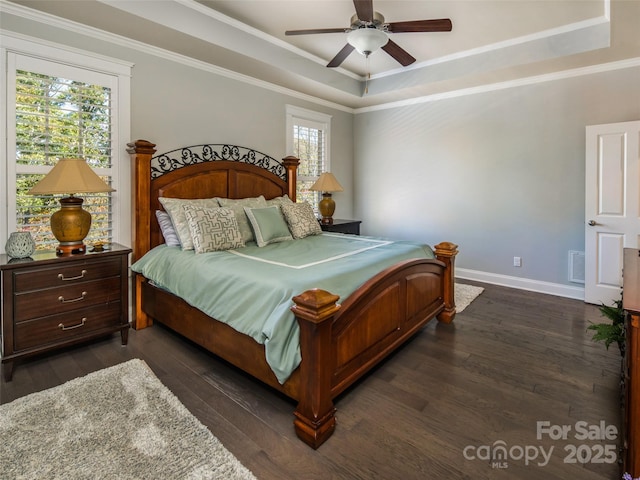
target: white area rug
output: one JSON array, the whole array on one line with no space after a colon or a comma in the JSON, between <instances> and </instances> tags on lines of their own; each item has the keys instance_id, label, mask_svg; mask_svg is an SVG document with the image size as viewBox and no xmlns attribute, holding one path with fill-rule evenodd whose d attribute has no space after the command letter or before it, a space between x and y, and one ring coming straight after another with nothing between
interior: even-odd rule
<instances>
[{"instance_id":1,"label":"white area rug","mask_svg":"<svg viewBox=\"0 0 640 480\"><path fill-rule=\"evenodd\" d=\"M456 312L459 313L461 312L474 300L484 291L483 287L474 286L470 285L455 283L454 290L454 296L456 307Z\"/></svg>"},{"instance_id":2,"label":"white area rug","mask_svg":"<svg viewBox=\"0 0 640 480\"><path fill-rule=\"evenodd\" d=\"M143 361L136 359L68 382L57 387L23 397L0 407L0 478L15 479L200 479L255 480L254 476L200 423L160 381Z\"/></svg>"}]
</instances>

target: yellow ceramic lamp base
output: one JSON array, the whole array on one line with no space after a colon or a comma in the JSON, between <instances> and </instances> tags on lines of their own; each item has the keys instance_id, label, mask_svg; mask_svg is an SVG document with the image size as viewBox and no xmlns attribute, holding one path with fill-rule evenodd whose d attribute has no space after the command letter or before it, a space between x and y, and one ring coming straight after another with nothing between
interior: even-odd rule
<instances>
[{"instance_id":1,"label":"yellow ceramic lamp base","mask_svg":"<svg viewBox=\"0 0 640 480\"><path fill-rule=\"evenodd\" d=\"M56 252L60 255L65 254L83 253L87 250L83 242L90 229L91 223L91 217L90 213L82 209L83 199L74 196L60 199L61 208L52 215L50 220L52 233L59 242Z\"/></svg>"},{"instance_id":2,"label":"yellow ceramic lamp base","mask_svg":"<svg viewBox=\"0 0 640 480\"><path fill-rule=\"evenodd\" d=\"M333 224L333 219L332 217L335 211L335 202L332 198L331 193L325 192L323 194L323 198L319 203L319 210L322 216L322 224L328 225Z\"/></svg>"}]
</instances>

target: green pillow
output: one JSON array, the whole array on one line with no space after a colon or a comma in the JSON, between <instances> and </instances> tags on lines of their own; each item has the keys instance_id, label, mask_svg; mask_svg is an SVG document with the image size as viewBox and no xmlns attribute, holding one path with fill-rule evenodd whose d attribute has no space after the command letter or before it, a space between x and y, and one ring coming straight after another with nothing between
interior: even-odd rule
<instances>
[{"instance_id":1,"label":"green pillow","mask_svg":"<svg viewBox=\"0 0 640 480\"><path fill-rule=\"evenodd\" d=\"M271 206L262 208L244 208L247 217L253 229L257 245L261 247L265 246L271 243L293 240L290 232L278 206Z\"/></svg>"}]
</instances>

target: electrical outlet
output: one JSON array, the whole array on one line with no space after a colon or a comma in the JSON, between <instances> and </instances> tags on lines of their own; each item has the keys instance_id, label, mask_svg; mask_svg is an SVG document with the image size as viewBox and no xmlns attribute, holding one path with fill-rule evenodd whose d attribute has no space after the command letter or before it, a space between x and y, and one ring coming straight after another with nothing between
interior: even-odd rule
<instances>
[{"instance_id":1,"label":"electrical outlet","mask_svg":"<svg viewBox=\"0 0 640 480\"><path fill-rule=\"evenodd\" d=\"M522 265L522 261L521 257L516 256L514 257L513 258L513 266L516 267L521 267Z\"/></svg>"}]
</instances>

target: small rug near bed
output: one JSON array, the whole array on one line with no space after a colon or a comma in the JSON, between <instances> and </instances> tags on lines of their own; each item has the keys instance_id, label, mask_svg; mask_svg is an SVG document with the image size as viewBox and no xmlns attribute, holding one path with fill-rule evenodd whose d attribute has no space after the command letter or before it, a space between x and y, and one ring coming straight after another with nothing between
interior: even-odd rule
<instances>
[{"instance_id":1,"label":"small rug near bed","mask_svg":"<svg viewBox=\"0 0 640 480\"><path fill-rule=\"evenodd\" d=\"M142 360L135 359L73 380L59 386L21 398L0 407L0 477L15 479L112 479L116 478L137 479L212 479L255 480L254 476L201 424L159 380Z\"/></svg>"},{"instance_id":2,"label":"small rug near bed","mask_svg":"<svg viewBox=\"0 0 640 480\"><path fill-rule=\"evenodd\" d=\"M465 284L461 284L456 282L454 289L454 295L456 306L456 312L459 313L461 312L474 300L484 291L484 288Z\"/></svg>"}]
</instances>

